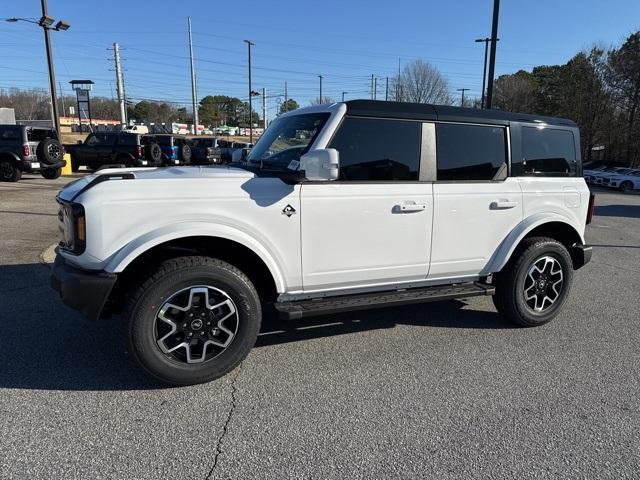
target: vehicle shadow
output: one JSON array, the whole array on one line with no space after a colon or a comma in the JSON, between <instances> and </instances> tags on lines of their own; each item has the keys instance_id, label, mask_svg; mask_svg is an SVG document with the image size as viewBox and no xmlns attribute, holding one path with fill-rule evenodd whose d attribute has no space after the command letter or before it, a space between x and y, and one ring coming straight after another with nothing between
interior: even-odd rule
<instances>
[{"instance_id":1,"label":"vehicle shadow","mask_svg":"<svg viewBox=\"0 0 640 480\"><path fill-rule=\"evenodd\" d=\"M427 327L470 329L509 329L517 328L494 311L480 311L464 309L467 304L464 300L445 301L344 313L298 320L286 320L278 317L277 312L270 310L263 321L261 332L256 343L256 347L261 347L374 330L394 328L398 325L407 325Z\"/></svg>"},{"instance_id":2,"label":"vehicle shadow","mask_svg":"<svg viewBox=\"0 0 640 480\"><path fill-rule=\"evenodd\" d=\"M631 218L640 218L640 205L608 205L598 206L596 205L594 213L595 216L622 217Z\"/></svg>"},{"instance_id":3,"label":"vehicle shadow","mask_svg":"<svg viewBox=\"0 0 640 480\"><path fill-rule=\"evenodd\" d=\"M41 264L0 265L0 389L32 389L73 391L138 390L166 388L141 372L123 346L124 329L120 317L92 322L64 305L49 285L49 268ZM268 307L256 348L379 329L391 329L398 325L412 325L421 327L502 329L513 328L496 313L464 309L465 301L448 301L420 305L364 311L293 321L279 320L273 309Z\"/></svg>"}]
</instances>

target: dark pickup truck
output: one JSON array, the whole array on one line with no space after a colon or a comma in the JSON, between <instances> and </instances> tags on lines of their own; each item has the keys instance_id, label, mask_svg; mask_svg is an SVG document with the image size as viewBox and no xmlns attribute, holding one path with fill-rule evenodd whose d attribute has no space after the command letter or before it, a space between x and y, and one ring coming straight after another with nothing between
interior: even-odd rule
<instances>
[{"instance_id":1,"label":"dark pickup truck","mask_svg":"<svg viewBox=\"0 0 640 480\"><path fill-rule=\"evenodd\" d=\"M162 151L157 142L148 139L141 134L125 132L96 132L90 134L84 141L77 144L64 145L71 158L72 170L76 172L81 165L95 170L105 166L116 165L123 165L127 167L160 166L162 159Z\"/></svg>"}]
</instances>

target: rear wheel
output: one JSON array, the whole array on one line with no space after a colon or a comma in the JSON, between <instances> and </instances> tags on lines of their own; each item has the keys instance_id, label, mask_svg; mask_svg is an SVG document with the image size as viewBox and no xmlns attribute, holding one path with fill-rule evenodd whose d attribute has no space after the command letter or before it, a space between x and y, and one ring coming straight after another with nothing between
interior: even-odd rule
<instances>
[{"instance_id":1,"label":"rear wheel","mask_svg":"<svg viewBox=\"0 0 640 480\"><path fill-rule=\"evenodd\" d=\"M181 257L165 261L148 280L138 287L127 306L125 316L128 320L127 341L129 350L145 371L155 378L172 385L185 385L207 382L220 377L232 370L245 358L255 342L261 324L261 307L258 294L248 278L233 266L216 259L205 257Z\"/></svg>"},{"instance_id":2,"label":"rear wheel","mask_svg":"<svg viewBox=\"0 0 640 480\"><path fill-rule=\"evenodd\" d=\"M0 180L8 182L16 182L20 180L22 176L22 172L17 167L15 161L8 159L2 159L0 162Z\"/></svg>"},{"instance_id":3,"label":"rear wheel","mask_svg":"<svg viewBox=\"0 0 640 480\"><path fill-rule=\"evenodd\" d=\"M74 156L76 155L72 155L71 158L71 166L72 172L76 172L79 170L80 166L76 157Z\"/></svg>"},{"instance_id":4,"label":"rear wheel","mask_svg":"<svg viewBox=\"0 0 640 480\"><path fill-rule=\"evenodd\" d=\"M46 179L56 179L60 177L61 175L61 168L43 168L41 171L41 175Z\"/></svg>"},{"instance_id":5,"label":"rear wheel","mask_svg":"<svg viewBox=\"0 0 640 480\"><path fill-rule=\"evenodd\" d=\"M628 181L624 181L620 184L619 189L623 192L624 192L628 190L632 190L633 188L633 184L632 182L627 180Z\"/></svg>"},{"instance_id":6,"label":"rear wheel","mask_svg":"<svg viewBox=\"0 0 640 480\"><path fill-rule=\"evenodd\" d=\"M573 276L573 266L571 258L566 248L556 240L545 237L526 238L502 271L495 275L496 292L493 298L494 304L499 312L513 322L521 326L538 326L549 322L557 315L565 301L571 287Z\"/></svg>"}]
</instances>

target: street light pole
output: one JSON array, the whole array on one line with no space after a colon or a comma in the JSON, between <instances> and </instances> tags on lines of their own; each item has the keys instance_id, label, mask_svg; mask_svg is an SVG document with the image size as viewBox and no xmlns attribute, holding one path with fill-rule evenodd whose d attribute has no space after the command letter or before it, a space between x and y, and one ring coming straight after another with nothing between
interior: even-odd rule
<instances>
[{"instance_id":1,"label":"street light pole","mask_svg":"<svg viewBox=\"0 0 640 480\"><path fill-rule=\"evenodd\" d=\"M41 0L42 14L42 18L39 24L43 27L44 33L46 51L48 66L50 88L51 104L52 117L53 125L59 137L61 136L57 104L57 97L54 66L52 55L52 51L49 27L43 22L48 17L47 8L47 4L46 0Z\"/></svg>"},{"instance_id":2,"label":"street light pole","mask_svg":"<svg viewBox=\"0 0 640 480\"><path fill-rule=\"evenodd\" d=\"M491 38L487 37L474 40L477 43L485 43L484 50L484 55L483 74L482 87L481 104L481 108L484 109L485 107L486 80L487 60L488 50L488 46L491 41ZM498 37L495 41L499 41Z\"/></svg>"},{"instance_id":3,"label":"street light pole","mask_svg":"<svg viewBox=\"0 0 640 480\"><path fill-rule=\"evenodd\" d=\"M250 139L250 143L253 143L252 113L252 80L251 57L251 46L255 44L249 40L244 40L248 47L248 80L249 102L249 125Z\"/></svg>"},{"instance_id":4,"label":"street light pole","mask_svg":"<svg viewBox=\"0 0 640 480\"><path fill-rule=\"evenodd\" d=\"M322 75L318 75L319 79L319 104L322 104L323 102L323 94L322 87L323 77Z\"/></svg>"},{"instance_id":5,"label":"street light pole","mask_svg":"<svg viewBox=\"0 0 640 480\"><path fill-rule=\"evenodd\" d=\"M492 26L491 45L489 65L488 82L486 101L486 109L492 109L493 85L495 69L496 50L498 26L499 16L499 10L500 0L494 0L493 17Z\"/></svg>"},{"instance_id":6,"label":"street light pole","mask_svg":"<svg viewBox=\"0 0 640 480\"><path fill-rule=\"evenodd\" d=\"M52 51L50 35L50 30L63 31L69 30L70 26L67 22L60 20L52 27L54 19L48 16L46 0L41 0L42 16L38 22L30 19L13 17L4 19L8 22L12 22L24 21L38 25L44 29L45 44L48 66L49 79L52 122L55 129L60 137L60 125L57 104L57 97L55 75L52 55Z\"/></svg>"},{"instance_id":7,"label":"street light pole","mask_svg":"<svg viewBox=\"0 0 640 480\"><path fill-rule=\"evenodd\" d=\"M189 15L188 20L188 28L189 50L190 61L191 79L192 100L193 118L193 123L194 121L192 132L194 135L198 135L198 131L199 117L197 105L197 94L196 77L194 63L192 37L191 18Z\"/></svg>"}]
</instances>

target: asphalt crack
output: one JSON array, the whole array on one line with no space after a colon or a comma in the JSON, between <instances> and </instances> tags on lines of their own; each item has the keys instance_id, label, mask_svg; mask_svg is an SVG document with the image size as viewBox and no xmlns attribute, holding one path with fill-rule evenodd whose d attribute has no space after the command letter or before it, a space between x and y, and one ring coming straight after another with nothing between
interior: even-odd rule
<instances>
[{"instance_id":1,"label":"asphalt crack","mask_svg":"<svg viewBox=\"0 0 640 480\"><path fill-rule=\"evenodd\" d=\"M212 479L215 470L217 466L219 457L222 453L222 446L224 438L227 434L228 428L237 404L237 381L242 369L242 362L238 367L235 375L231 384L231 405L226 418L221 435L220 436L217 441L213 464L206 478L206 480Z\"/></svg>"}]
</instances>

